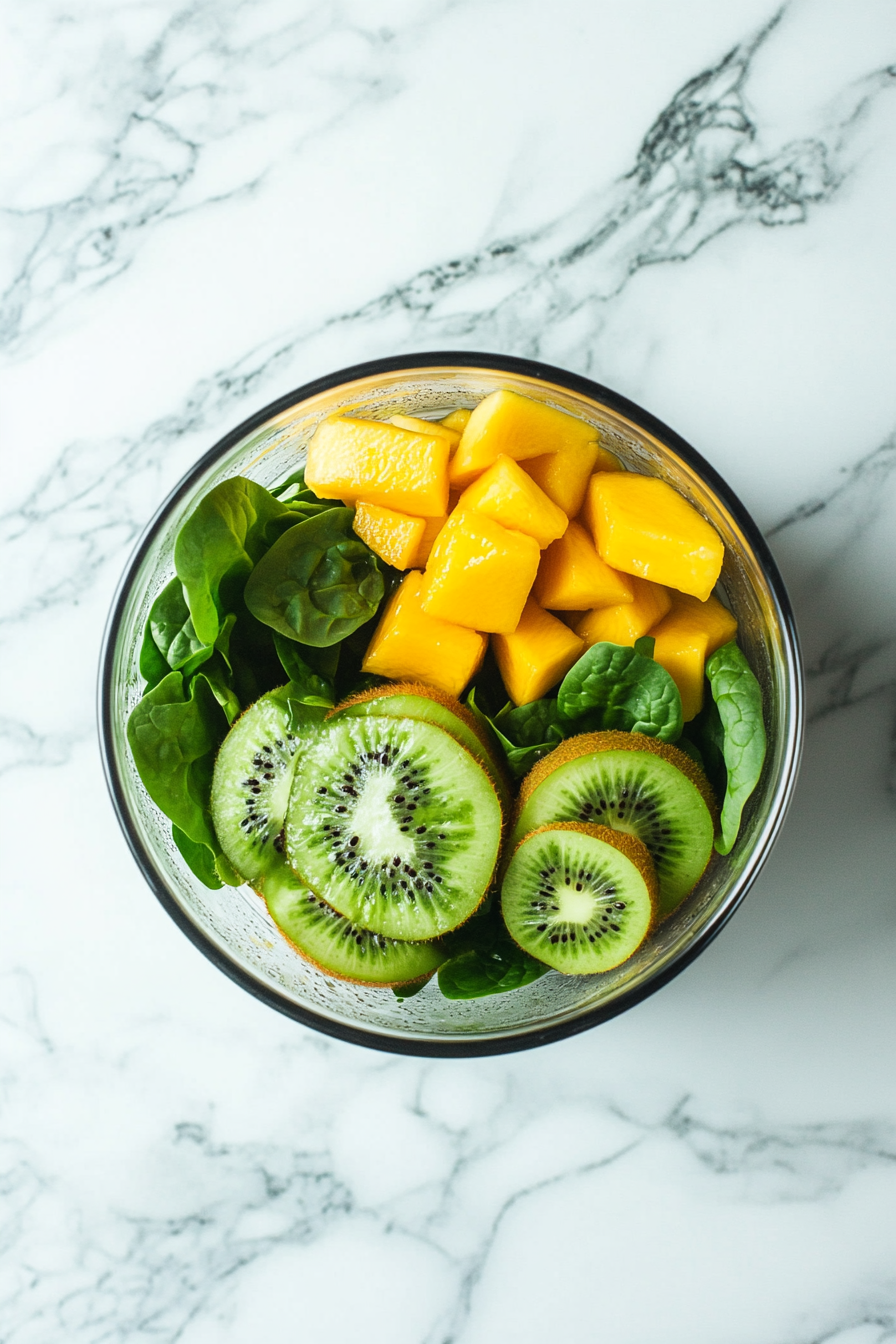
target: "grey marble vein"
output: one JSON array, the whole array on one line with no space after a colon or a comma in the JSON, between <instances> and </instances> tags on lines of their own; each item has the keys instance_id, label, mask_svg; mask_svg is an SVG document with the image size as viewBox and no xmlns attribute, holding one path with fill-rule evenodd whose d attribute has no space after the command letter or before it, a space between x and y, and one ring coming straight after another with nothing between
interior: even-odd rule
<instances>
[{"instance_id":1,"label":"grey marble vein","mask_svg":"<svg viewBox=\"0 0 896 1344\"><path fill-rule=\"evenodd\" d=\"M859 87L843 91L837 118L810 141L800 140L763 152L755 123L748 114L746 90L755 53L774 36L777 18L684 86L650 128L630 173L613 189L611 202L590 198L563 220L526 237L496 240L475 254L436 265L356 310L330 319L319 330L286 332L197 384L180 407L149 425L139 438L102 443L70 443L24 501L0 517L0 543L26 573L32 556L44 556L37 583L27 585L0 614L0 626L82 598L106 563L119 558L145 521L147 492L154 498L167 461L183 458L183 441L225 426L250 397L257 402L290 379L298 368L325 366L331 350L363 357L375 351L445 345L498 349L547 358L590 373L603 310L642 266L682 261L734 225L800 224L811 208L829 199L847 171L850 137L875 98L896 84L891 68L871 72ZM477 307L477 282L484 277L506 280L506 296L486 307ZM51 541L58 559L46 554Z\"/></svg>"},{"instance_id":2,"label":"grey marble vein","mask_svg":"<svg viewBox=\"0 0 896 1344\"><path fill-rule=\"evenodd\" d=\"M153 39L135 53L126 52L127 15L94 16L95 40L88 52L94 66L85 74L102 88L108 129L104 137L105 165L72 195L0 211L16 261L0 295L0 351L19 354L59 311L125 272L152 235L169 220L254 193L276 167L283 152L297 156L309 141L399 91L382 56L396 40L411 49L421 33L467 0L442 0L397 32L386 24L368 23L341 4L311 0L268 16L275 21L260 29L246 0L230 0L213 6L198 0L159 14ZM276 134L268 147L256 136L250 157L241 152L241 137L284 113L292 124L284 146ZM73 21L70 15L59 12L39 39L45 42ZM206 183L204 174L213 153L219 155ZM342 59L333 63L334 42L342 46ZM80 69L71 80L86 78Z\"/></svg>"}]
</instances>

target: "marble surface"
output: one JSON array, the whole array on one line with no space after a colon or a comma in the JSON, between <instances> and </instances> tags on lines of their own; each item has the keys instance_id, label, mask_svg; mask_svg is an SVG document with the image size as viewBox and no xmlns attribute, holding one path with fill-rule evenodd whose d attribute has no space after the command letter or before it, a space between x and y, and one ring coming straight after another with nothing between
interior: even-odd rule
<instances>
[{"instance_id":1,"label":"marble surface","mask_svg":"<svg viewBox=\"0 0 896 1344\"><path fill-rule=\"evenodd\" d=\"M0 1338L7 1344L355 1344L473 1344L561 1337L575 1344L881 1344L896 1337L896 927L893 727L896 493L895 30L893 1L633 0L628 5L526 0L134 0L6 4L0 54L3 434L0 1036ZM812 720L796 802L771 861L735 921L686 974L628 1014L580 1037L526 1054L465 1062L398 1059L326 1039L272 1013L222 976L186 941L149 893L120 835L103 784L92 705L99 643L113 589L141 527L190 463L230 427L275 397L321 373L381 354L449 347L527 354L596 376L673 425L727 477L767 534L793 595L804 643Z\"/></svg>"}]
</instances>

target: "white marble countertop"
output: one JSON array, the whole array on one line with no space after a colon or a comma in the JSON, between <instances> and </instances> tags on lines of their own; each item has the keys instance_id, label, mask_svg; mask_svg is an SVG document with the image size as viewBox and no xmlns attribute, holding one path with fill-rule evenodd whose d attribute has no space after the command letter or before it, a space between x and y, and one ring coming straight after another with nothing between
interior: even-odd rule
<instances>
[{"instance_id":1,"label":"white marble countertop","mask_svg":"<svg viewBox=\"0 0 896 1344\"><path fill-rule=\"evenodd\" d=\"M578 1344L878 1344L896 1338L896 911L892 739L896 600L896 264L896 30L890 0L594 4L581 0L218 0L212 3L39 0L6 6L0 57L4 510L2 522L2 934L0 938L0 1338L6 1344L474 1344L559 1338ZM727 478L765 530L792 592L804 643L812 719L796 802L771 860L735 921L683 976L626 1015L571 1040L527 1053L466 1062L400 1059L329 1040L275 1014L228 981L188 943L150 894L121 836L103 784L93 711L98 644L115 584L142 526L190 463L236 422L309 378L375 355L452 347L531 355L588 374L646 406L694 444Z\"/></svg>"}]
</instances>

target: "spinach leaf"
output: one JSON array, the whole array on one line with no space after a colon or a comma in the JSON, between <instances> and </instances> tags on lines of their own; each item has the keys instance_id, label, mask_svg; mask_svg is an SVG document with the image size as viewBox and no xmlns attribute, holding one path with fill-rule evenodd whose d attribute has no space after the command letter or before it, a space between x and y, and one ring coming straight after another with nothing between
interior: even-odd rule
<instances>
[{"instance_id":1,"label":"spinach leaf","mask_svg":"<svg viewBox=\"0 0 896 1344\"><path fill-rule=\"evenodd\" d=\"M294 697L306 704L332 708L336 702L334 680L339 658L339 645L324 649L318 649L303 645L287 638L275 631L273 635L274 646L282 666L296 689Z\"/></svg>"},{"instance_id":2,"label":"spinach leaf","mask_svg":"<svg viewBox=\"0 0 896 1344\"><path fill-rule=\"evenodd\" d=\"M407 999L413 997L426 987L432 977L428 975L424 980L418 981L410 984L395 986L392 991L399 1003L403 1002Z\"/></svg>"},{"instance_id":3,"label":"spinach leaf","mask_svg":"<svg viewBox=\"0 0 896 1344\"><path fill-rule=\"evenodd\" d=\"M309 730L317 727L326 719L327 707L309 704L297 697L301 688L289 682L277 695L285 701L288 711L288 731L301 736L307 734Z\"/></svg>"},{"instance_id":4,"label":"spinach leaf","mask_svg":"<svg viewBox=\"0 0 896 1344\"><path fill-rule=\"evenodd\" d=\"M637 732L673 743L681 734L683 720L680 694L670 674L657 663L635 652L634 648L601 641L586 651L565 677L558 691L559 712L564 718L585 721L575 727L576 732L614 729Z\"/></svg>"},{"instance_id":5,"label":"spinach leaf","mask_svg":"<svg viewBox=\"0 0 896 1344\"><path fill-rule=\"evenodd\" d=\"M172 669L154 641L149 618L144 629L143 638L139 655L139 668L140 674L146 683L145 690L150 690L160 682Z\"/></svg>"},{"instance_id":6,"label":"spinach leaf","mask_svg":"<svg viewBox=\"0 0 896 1344\"><path fill-rule=\"evenodd\" d=\"M140 671L150 689L171 670L182 670L188 677L211 656L214 647L200 641L196 635L180 581L175 577L160 592L150 609L140 655Z\"/></svg>"},{"instance_id":7,"label":"spinach leaf","mask_svg":"<svg viewBox=\"0 0 896 1344\"><path fill-rule=\"evenodd\" d=\"M305 466L302 466L277 485L270 487L270 492L284 503L320 505L324 508L341 507L341 501L335 500L321 500L305 483Z\"/></svg>"},{"instance_id":8,"label":"spinach leaf","mask_svg":"<svg viewBox=\"0 0 896 1344\"><path fill-rule=\"evenodd\" d=\"M213 644L218 636L223 616L229 612L237 612L244 582L258 561L286 529L295 525L295 514L259 484L244 477L234 477L222 482L206 494L182 526L175 543L175 570L182 584L197 638L204 644Z\"/></svg>"},{"instance_id":9,"label":"spinach leaf","mask_svg":"<svg viewBox=\"0 0 896 1344\"><path fill-rule=\"evenodd\" d=\"M138 773L151 798L165 815L194 843L207 845L216 855L221 851L208 810L214 760L219 745L228 731L227 719L216 700L209 682L200 672L186 688L182 672L172 671L135 706L128 720L127 737Z\"/></svg>"},{"instance_id":10,"label":"spinach leaf","mask_svg":"<svg viewBox=\"0 0 896 1344\"><path fill-rule=\"evenodd\" d=\"M553 740L555 744L563 740L569 726L561 717L557 700L553 698L544 698L513 709L505 708L496 717L495 723L500 726L500 730L516 747L528 747Z\"/></svg>"},{"instance_id":11,"label":"spinach leaf","mask_svg":"<svg viewBox=\"0 0 896 1344\"><path fill-rule=\"evenodd\" d=\"M334 507L289 529L256 564L245 586L245 603L256 618L289 638L318 648L338 643L374 616L384 593L384 580L374 553L352 532L354 510Z\"/></svg>"},{"instance_id":12,"label":"spinach leaf","mask_svg":"<svg viewBox=\"0 0 896 1344\"><path fill-rule=\"evenodd\" d=\"M688 737L696 744L702 758L702 766L717 797L723 799L727 788L727 772L723 753L724 743L724 732L718 708L713 698L707 695L701 712L688 725Z\"/></svg>"},{"instance_id":13,"label":"spinach leaf","mask_svg":"<svg viewBox=\"0 0 896 1344\"><path fill-rule=\"evenodd\" d=\"M525 745L518 745L507 736L499 725L503 715L509 716L512 712L509 701L497 716L491 717L479 706L478 689L474 684L467 693L466 704L478 720L496 740L504 756L509 772L514 780L521 780L537 761L554 749L558 742L553 740Z\"/></svg>"},{"instance_id":14,"label":"spinach leaf","mask_svg":"<svg viewBox=\"0 0 896 1344\"><path fill-rule=\"evenodd\" d=\"M217 872L215 864L215 854L207 844L194 842L177 825L172 825L172 833L175 844L188 866L204 885L213 889L220 889L223 884Z\"/></svg>"},{"instance_id":15,"label":"spinach leaf","mask_svg":"<svg viewBox=\"0 0 896 1344\"><path fill-rule=\"evenodd\" d=\"M733 641L719 648L707 661L706 671L723 730L723 752L727 773L727 786L720 819L721 835L716 841L716 849L721 854L730 853L736 839L744 805L758 783L766 753L766 735L764 726L761 688L739 647Z\"/></svg>"},{"instance_id":16,"label":"spinach leaf","mask_svg":"<svg viewBox=\"0 0 896 1344\"><path fill-rule=\"evenodd\" d=\"M489 950L471 950L448 960L438 969L438 982L441 993L448 999L470 999L508 992L528 985L547 973L550 968L532 958L509 939Z\"/></svg>"},{"instance_id":17,"label":"spinach leaf","mask_svg":"<svg viewBox=\"0 0 896 1344\"><path fill-rule=\"evenodd\" d=\"M705 772L705 765L702 753L697 745L686 736L682 736L677 743L677 747Z\"/></svg>"},{"instance_id":18,"label":"spinach leaf","mask_svg":"<svg viewBox=\"0 0 896 1344\"><path fill-rule=\"evenodd\" d=\"M648 659L653 659L656 639L648 634L635 640L633 646L636 653Z\"/></svg>"},{"instance_id":19,"label":"spinach leaf","mask_svg":"<svg viewBox=\"0 0 896 1344\"><path fill-rule=\"evenodd\" d=\"M485 911L477 914L445 941L453 953L438 971L438 983L442 994L448 999L465 999L483 997L520 988L540 978L549 968L519 948L510 937L503 922L497 901L493 899Z\"/></svg>"}]
</instances>

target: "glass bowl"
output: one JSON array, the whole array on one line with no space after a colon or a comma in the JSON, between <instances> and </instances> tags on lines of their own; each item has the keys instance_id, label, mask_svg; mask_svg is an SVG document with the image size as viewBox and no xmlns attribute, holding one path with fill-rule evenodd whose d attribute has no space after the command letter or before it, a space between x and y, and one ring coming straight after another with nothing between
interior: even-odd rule
<instances>
[{"instance_id":1,"label":"glass bowl","mask_svg":"<svg viewBox=\"0 0 896 1344\"><path fill-rule=\"evenodd\" d=\"M127 840L151 888L180 928L218 967L261 1000L310 1027L349 1041L400 1053L436 1056L473 1056L517 1050L551 1042L600 1023L653 993L691 962L721 930L754 882L778 833L795 785L803 730L803 692L798 643L791 609L779 572L753 520L720 476L681 438L638 406L590 380L528 360L474 353L441 352L383 359L338 372L290 393L237 427L199 460L163 504L140 540L115 597L104 641L99 689L101 742L110 792ZM435 419L460 405L470 407L498 388L508 388L568 412L598 427L602 442L630 468L665 479L711 521L726 543L722 585L739 623L739 640L763 688L769 749L760 784L747 806L735 849L725 858L715 856L698 887L629 960L609 973L567 978L552 971L534 984L507 994L465 1001L446 1001L434 981L402 1004L389 989L369 988L332 979L300 958L276 929L262 900L248 887L208 890L189 872L171 838L169 824L151 801L136 773L126 742L126 719L143 692L138 662L142 632L152 601L174 574L173 551L178 528L203 494L225 478L241 473L268 487L295 469L319 420L337 412L384 419L398 411Z\"/></svg>"}]
</instances>

